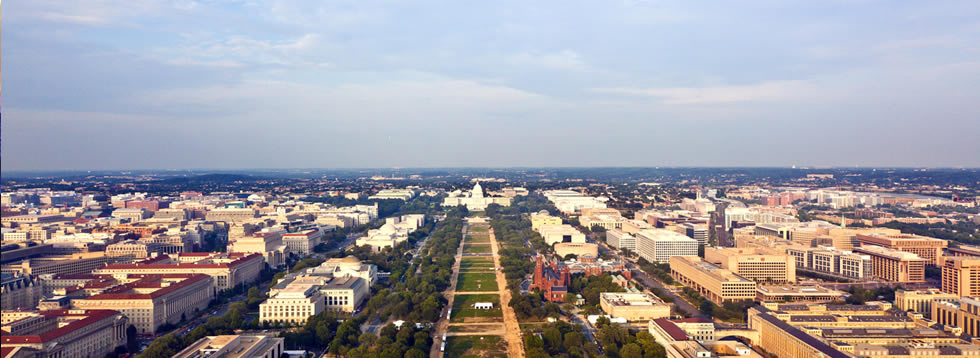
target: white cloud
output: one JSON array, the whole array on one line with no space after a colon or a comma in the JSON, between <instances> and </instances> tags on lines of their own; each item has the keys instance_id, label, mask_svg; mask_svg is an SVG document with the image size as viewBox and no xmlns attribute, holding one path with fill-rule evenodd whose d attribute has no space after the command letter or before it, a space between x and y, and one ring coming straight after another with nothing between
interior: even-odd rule
<instances>
[{"instance_id":1,"label":"white cloud","mask_svg":"<svg viewBox=\"0 0 980 358\"><path fill-rule=\"evenodd\" d=\"M620 87L616 88L596 88L592 90L599 93L662 98L664 104L678 104L682 105L693 104L729 103L787 100L798 97L810 91L811 87L807 82L796 80L788 81L770 81L748 85L733 85L702 87L637 88Z\"/></svg>"},{"instance_id":2,"label":"white cloud","mask_svg":"<svg viewBox=\"0 0 980 358\"><path fill-rule=\"evenodd\" d=\"M561 51L549 53L533 53L525 52L508 57L507 62L516 65L541 67L553 70L581 70L586 68L586 64L583 58L580 54L572 50L566 49Z\"/></svg>"}]
</instances>

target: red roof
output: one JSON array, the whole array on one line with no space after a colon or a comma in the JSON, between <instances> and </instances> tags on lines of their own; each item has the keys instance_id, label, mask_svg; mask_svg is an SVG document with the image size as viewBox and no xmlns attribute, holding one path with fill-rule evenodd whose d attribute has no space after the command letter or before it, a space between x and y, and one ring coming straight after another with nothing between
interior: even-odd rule
<instances>
[{"instance_id":1,"label":"red roof","mask_svg":"<svg viewBox=\"0 0 980 358\"><path fill-rule=\"evenodd\" d=\"M13 351L15 347L0 347L0 357L7 358L8 356L12 356Z\"/></svg>"},{"instance_id":2,"label":"red roof","mask_svg":"<svg viewBox=\"0 0 980 358\"><path fill-rule=\"evenodd\" d=\"M127 264L116 264L108 265L100 270L115 270L124 269L122 270L164 268L168 269L187 268L228 268L237 266L245 263L252 259L259 259L264 260L264 256L258 253L254 253L246 255L243 253L232 253L227 256L236 260L228 263L214 264L186 263L164 264L155 264L146 260L139 263ZM165 256L161 256L156 259L163 258L169 258Z\"/></svg>"},{"instance_id":3,"label":"red roof","mask_svg":"<svg viewBox=\"0 0 980 358\"><path fill-rule=\"evenodd\" d=\"M152 299L192 284L201 280L208 279L210 276L202 274L150 274L148 275L143 275L140 280L110 288L102 293L87 298L86 300L109 300L132 299ZM119 292L126 292L137 288L161 288L148 294L118 293ZM164 288L159 280L164 278L186 278L178 282Z\"/></svg>"},{"instance_id":4,"label":"red roof","mask_svg":"<svg viewBox=\"0 0 980 358\"><path fill-rule=\"evenodd\" d=\"M672 322L666 319L660 318L662 319L655 319L654 322L664 330L673 340L678 341L685 341L689 340L689 339L686 333Z\"/></svg>"},{"instance_id":5,"label":"red roof","mask_svg":"<svg viewBox=\"0 0 980 358\"><path fill-rule=\"evenodd\" d=\"M42 343L55 339L75 330L111 317L119 313L118 311L110 310L85 310L84 313L76 313L83 310L51 310L38 312L47 319L55 319L59 317L85 316L83 318L73 321L66 325L37 335L33 335L15 336L4 333L0 341L5 344L19 344Z\"/></svg>"}]
</instances>

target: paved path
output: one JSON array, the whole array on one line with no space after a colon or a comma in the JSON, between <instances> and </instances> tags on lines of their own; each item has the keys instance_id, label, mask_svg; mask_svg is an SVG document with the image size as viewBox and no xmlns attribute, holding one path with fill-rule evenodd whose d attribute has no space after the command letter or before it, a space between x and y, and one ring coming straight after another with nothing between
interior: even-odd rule
<instances>
[{"instance_id":1,"label":"paved path","mask_svg":"<svg viewBox=\"0 0 980 358\"><path fill-rule=\"evenodd\" d=\"M511 298L511 292L507 288L507 284L505 276L502 271L498 252L499 248L492 227L489 231L491 242L492 255L494 264L497 269L495 272L499 291L501 307L502 307L504 319L504 324L506 331L505 338L508 343L508 358L522 358L525 356L519 323L513 310L509 305Z\"/></svg>"}]
</instances>

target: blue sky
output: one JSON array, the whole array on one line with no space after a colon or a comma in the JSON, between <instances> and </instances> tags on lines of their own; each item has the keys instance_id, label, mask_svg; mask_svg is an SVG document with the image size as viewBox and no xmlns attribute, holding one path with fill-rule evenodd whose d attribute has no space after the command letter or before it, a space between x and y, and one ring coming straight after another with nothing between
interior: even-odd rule
<instances>
[{"instance_id":1,"label":"blue sky","mask_svg":"<svg viewBox=\"0 0 980 358\"><path fill-rule=\"evenodd\" d=\"M41 169L525 166L980 166L980 8L975 1L360 1L109 0L65 1L7 1L3 35L4 99L2 129L2 170Z\"/></svg>"}]
</instances>

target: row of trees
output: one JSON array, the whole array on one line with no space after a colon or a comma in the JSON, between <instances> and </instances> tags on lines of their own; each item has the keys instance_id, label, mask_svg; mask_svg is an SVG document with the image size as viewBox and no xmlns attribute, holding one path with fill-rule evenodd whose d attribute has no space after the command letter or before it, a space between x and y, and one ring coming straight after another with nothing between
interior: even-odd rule
<instances>
[{"instance_id":1,"label":"row of trees","mask_svg":"<svg viewBox=\"0 0 980 358\"><path fill-rule=\"evenodd\" d=\"M748 308L754 304L754 300L729 301L720 306L702 296L696 291L689 287L684 287L682 291L683 295L699 309L703 314L725 321L742 323L746 322Z\"/></svg>"},{"instance_id":2,"label":"row of trees","mask_svg":"<svg viewBox=\"0 0 980 358\"><path fill-rule=\"evenodd\" d=\"M528 357L541 357L564 356L575 357L598 356L599 348L595 343L589 342L582 331L582 327L577 325L567 323L562 321L559 321L554 324L550 325L541 332L540 335L532 334L525 335L524 339L526 355Z\"/></svg>"},{"instance_id":3,"label":"row of trees","mask_svg":"<svg viewBox=\"0 0 980 358\"><path fill-rule=\"evenodd\" d=\"M635 333L624 327L610 323L608 319L602 317L597 320L596 324L597 330L596 335L596 339L601 345L606 356L612 358L662 358L666 356L666 351L664 347L657 343L653 337L649 332L642 330Z\"/></svg>"}]
</instances>

